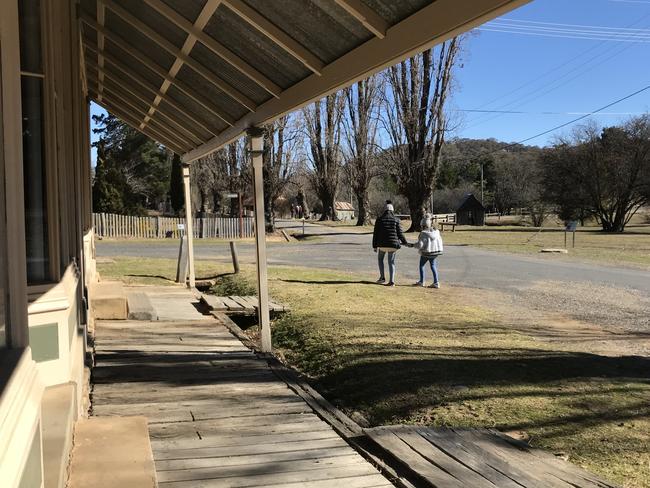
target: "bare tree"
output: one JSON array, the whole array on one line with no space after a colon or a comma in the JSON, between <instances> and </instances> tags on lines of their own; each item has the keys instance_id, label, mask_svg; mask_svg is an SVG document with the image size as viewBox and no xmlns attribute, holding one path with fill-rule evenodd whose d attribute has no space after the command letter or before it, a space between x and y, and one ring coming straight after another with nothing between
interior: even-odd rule
<instances>
[{"instance_id":1,"label":"bare tree","mask_svg":"<svg viewBox=\"0 0 650 488\"><path fill-rule=\"evenodd\" d=\"M335 201L338 188L341 164L341 119L343 114L344 96L340 93L336 93L316 102L308 108L302 109L308 136L311 160L314 170L312 177L312 183L317 194L322 203L323 209L321 220L338 220L335 210Z\"/></svg>"},{"instance_id":2,"label":"bare tree","mask_svg":"<svg viewBox=\"0 0 650 488\"><path fill-rule=\"evenodd\" d=\"M266 231L275 232L275 207L277 199L282 196L295 173L296 167L294 151L298 142L298 132L294 122L294 118L290 116L284 116L264 128L263 178Z\"/></svg>"},{"instance_id":3,"label":"bare tree","mask_svg":"<svg viewBox=\"0 0 650 488\"><path fill-rule=\"evenodd\" d=\"M370 77L345 90L347 113L343 120L345 148L343 152L344 163L344 169L350 185L356 196L358 205L357 226L362 226L367 223L369 206L369 189L372 179L379 175L379 167L377 163L376 138L378 126L378 115L379 102L378 93L379 89L377 77Z\"/></svg>"},{"instance_id":4,"label":"bare tree","mask_svg":"<svg viewBox=\"0 0 650 488\"><path fill-rule=\"evenodd\" d=\"M412 223L409 231L420 230L420 222L424 214L424 207L429 200L435 180L441 152L449 126L445 110L445 106L452 89L453 68L459 57L461 40L454 38L388 69L386 76L390 88L385 98L384 109L385 127L392 145L386 152L390 170L396 180L399 192L407 199Z\"/></svg>"}]
</instances>

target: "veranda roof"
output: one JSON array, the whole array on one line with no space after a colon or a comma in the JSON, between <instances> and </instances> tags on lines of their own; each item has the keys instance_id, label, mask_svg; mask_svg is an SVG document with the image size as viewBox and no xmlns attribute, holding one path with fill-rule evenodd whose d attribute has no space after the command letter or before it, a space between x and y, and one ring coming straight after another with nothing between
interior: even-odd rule
<instances>
[{"instance_id":1,"label":"veranda roof","mask_svg":"<svg viewBox=\"0 0 650 488\"><path fill-rule=\"evenodd\" d=\"M523 4L528 0L81 0L79 14L86 85L90 98L118 117L183 156L184 162L191 162L236 139L247 129L270 121Z\"/></svg>"}]
</instances>

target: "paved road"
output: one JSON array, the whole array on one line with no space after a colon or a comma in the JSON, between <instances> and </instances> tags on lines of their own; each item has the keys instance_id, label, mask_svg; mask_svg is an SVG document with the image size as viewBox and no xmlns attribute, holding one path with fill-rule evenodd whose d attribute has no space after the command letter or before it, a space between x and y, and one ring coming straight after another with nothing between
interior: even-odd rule
<instances>
[{"instance_id":1,"label":"paved road","mask_svg":"<svg viewBox=\"0 0 650 488\"><path fill-rule=\"evenodd\" d=\"M518 289L536 282L545 281L573 283L590 283L637 290L650 297L650 273L645 271L592 264L576 263L547 256L543 258L515 255L488 251L468 246L446 246L446 253L440 260L441 282L505 291ZM371 233L359 234L339 229L307 224L307 234L321 234L321 240L301 243L270 243L268 247L268 264L308 266L354 272L364 279L375 279L377 275L376 256L371 250ZM152 243L121 241L105 242L97 244L97 256L139 256L177 258L178 243L174 240ZM417 252L413 249L402 249L398 255L398 282L409 283L417 279ZM227 244L204 243L198 240L194 242L196 259L230 260ZM253 243L239 244L241 262L254 262ZM288 228L297 226L291 222L282 222L280 226Z\"/></svg>"}]
</instances>

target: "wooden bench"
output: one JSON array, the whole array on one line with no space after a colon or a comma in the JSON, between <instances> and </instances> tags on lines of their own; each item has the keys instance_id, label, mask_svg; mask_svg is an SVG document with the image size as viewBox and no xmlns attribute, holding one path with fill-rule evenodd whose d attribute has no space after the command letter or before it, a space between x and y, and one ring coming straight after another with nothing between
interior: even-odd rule
<instances>
[{"instance_id":1,"label":"wooden bench","mask_svg":"<svg viewBox=\"0 0 650 488\"><path fill-rule=\"evenodd\" d=\"M451 227L453 233L454 231L455 233L455 228L457 224L454 222L439 222L438 225L440 229L441 232L444 232L446 226L447 227Z\"/></svg>"}]
</instances>

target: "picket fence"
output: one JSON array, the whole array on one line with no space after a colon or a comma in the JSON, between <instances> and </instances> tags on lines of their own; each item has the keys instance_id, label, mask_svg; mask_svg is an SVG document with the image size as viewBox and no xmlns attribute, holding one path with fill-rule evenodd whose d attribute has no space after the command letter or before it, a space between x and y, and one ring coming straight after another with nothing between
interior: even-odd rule
<instances>
[{"instance_id":1,"label":"picket fence","mask_svg":"<svg viewBox=\"0 0 650 488\"><path fill-rule=\"evenodd\" d=\"M179 224L185 224L185 218L169 217L146 217L101 213L93 213L93 222L95 234L104 238L145 238L149 239L166 238L179 238L182 231L178 229ZM193 218L193 237L198 238L210 238L235 239L240 237L240 218L211 217ZM254 236L254 226L253 219L246 216L243 220L243 228L242 237L249 238Z\"/></svg>"}]
</instances>

